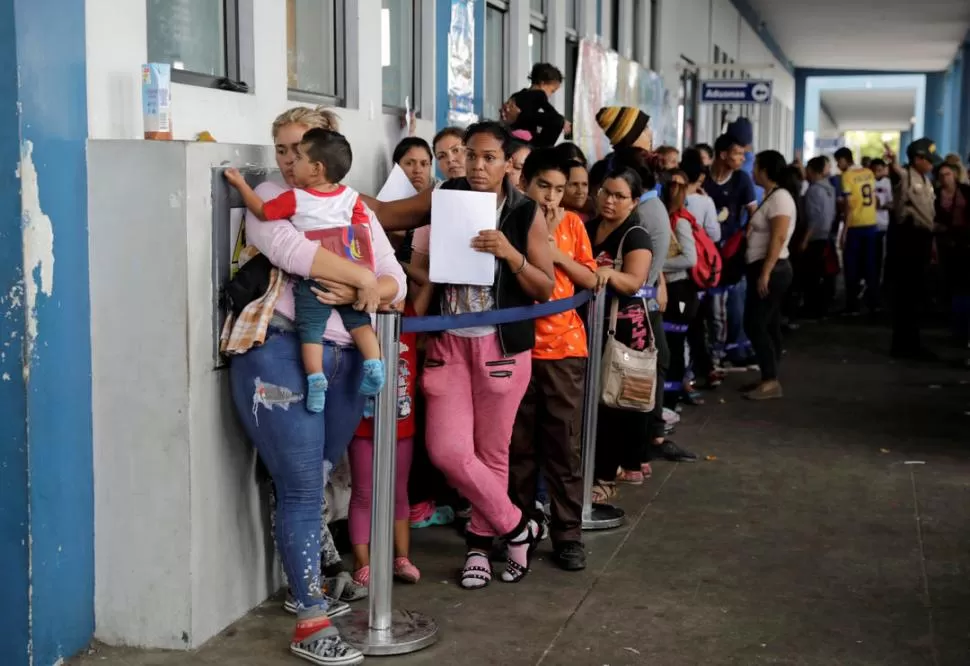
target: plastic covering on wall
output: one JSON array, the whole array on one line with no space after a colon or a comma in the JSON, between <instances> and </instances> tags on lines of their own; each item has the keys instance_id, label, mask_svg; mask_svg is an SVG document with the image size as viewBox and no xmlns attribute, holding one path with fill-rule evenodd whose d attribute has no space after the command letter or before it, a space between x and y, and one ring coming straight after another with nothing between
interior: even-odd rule
<instances>
[{"instance_id":1,"label":"plastic covering on wall","mask_svg":"<svg viewBox=\"0 0 970 666\"><path fill-rule=\"evenodd\" d=\"M451 17L448 38L448 125L464 127L476 121L478 116L474 113L474 80L475 22L474 18L475 2L481 0L451 0Z\"/></svg>"},{"instance_id":2,"label":"plastic covering on wall","mask_svg":"<svg viewBox=\"0 0 970 666\"><path fill-rule=\"evenodd\" d=\"M659 75L642 67L636 62L625 59L593 40L582 40L580 44L574 95L573 139L586 154L591 163L603 158L610 150L609 142L596 120L596 113L602 106L632 106L641 109L651 117L650 125L654 132L654 145L674 142L676 138L676 111Z\"/></svg>"}]
</instances>

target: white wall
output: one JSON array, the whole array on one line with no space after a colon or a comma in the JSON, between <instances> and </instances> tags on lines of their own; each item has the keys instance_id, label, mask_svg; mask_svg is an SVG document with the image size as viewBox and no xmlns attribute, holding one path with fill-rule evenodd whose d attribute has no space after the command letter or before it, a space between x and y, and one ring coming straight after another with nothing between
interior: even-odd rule
<instances>
[{"instance_id":1,"label":"white wall","mask_svg":"<svg viewBox=\"0 0 970 666\"><path fill-rule=\"evenodd\" d=\"M668 89L676 96L680 75L678 64L683 56L700 65L713 63L715 44L739 65L736 69L744 68L752 78L767 78L773 81L775 99L790 111L794 109L794 79L774 57L748 23L740 15L729 0L660 0L659 34L655 36L659 40L660 70ZM791 148L784 138L793 132L793 114L772 113L769 106L753 112L756 136L755 149L778 149L790 157ZM698 140L713 142L718 130L712 105L701 105L697 127ZM712 73L710 69L701 69L701 78L710 77ZM747 65L756 65L775 65L761 69Z\"/></svg>"},{"instance_id":2,"label":"white wall","mask_svg":"<svg viewBox=\"0 0 970 666\"><path fill-rule=\"evenodd\" d=\"M245 94L173 83L172 100L174 138L192 141L199 132L207 129L221 143L271 145L270 127L275 116L289 108L303 103L288 99L285 0L251 0L253 21L258 34L254 42L255 69L251 93ZM147 58L146 3L142 0L86 0L88 114L90 139L141 139L143 134L140 71ZM356 188L376 193L392 149L402 135L398 117L382 114L381 50L369 42L348 56L347 93L355 108L337 108L343 127L355 150L355 164L347 181ZM380 3L375 0L348 0L347 35L359 32L368 36L380 23ZM421 116L430 120L419 120L419 134L430 140L434 133L434 112L432 96L426 94ZM426 58L421 68L433 78L433 58ZM433 18L433 2L429 2L430 14Z\"/></svg>"}]
</instances>

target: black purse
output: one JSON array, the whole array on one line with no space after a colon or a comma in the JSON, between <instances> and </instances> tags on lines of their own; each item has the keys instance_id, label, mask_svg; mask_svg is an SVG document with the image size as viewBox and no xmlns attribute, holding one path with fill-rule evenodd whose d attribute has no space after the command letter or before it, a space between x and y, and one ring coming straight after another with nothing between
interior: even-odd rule
<instances>
[{"instance_id":1,"label":"black purse","mask_svg":"<svg viewBox=\"0 0 970 666\"><path fill-rule=\"evenodd\" d=\"M263 296L269 288L271 272L274 266L263 254L256 254L239 269L224 289L224 301L234 316L238 317L242 311L247 305Z\"/></svg>"}]
</instances>

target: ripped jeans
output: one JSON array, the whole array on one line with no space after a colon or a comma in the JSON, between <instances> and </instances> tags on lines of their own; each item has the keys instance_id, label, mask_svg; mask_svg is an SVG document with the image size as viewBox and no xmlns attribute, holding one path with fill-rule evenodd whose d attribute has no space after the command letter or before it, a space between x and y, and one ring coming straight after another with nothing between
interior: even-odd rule
<instances>
[{"instance_id":1,"label":"ripped jeans","mask_svg":"<svg viewBox=\"0 0 970 666\"><path fill-rule=\"evenodd\" d=\"M277 497L275 536L283 567L296 600L304 607L321 606L320 565L321 537L321 509L324 497L324 460L337 461L345 454L363 412L364 398L358 391L362 376L362 358L355 348L324 343L324 370L329 383L325 411L319 414L310 413L305 406L306 382L297 334L271 329L264 344L232 360L230 367L230 383L233 402L245 431L273 479Z\"/></svg>"}]
</instances>

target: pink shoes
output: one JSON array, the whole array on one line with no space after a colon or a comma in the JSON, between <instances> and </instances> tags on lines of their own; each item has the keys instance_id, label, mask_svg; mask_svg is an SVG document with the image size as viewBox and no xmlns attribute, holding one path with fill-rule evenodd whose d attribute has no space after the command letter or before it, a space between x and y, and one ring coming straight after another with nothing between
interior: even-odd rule
<instances>
[{"instance_id":1,"label":"pink shoes","mask_svg":"<svg viewBox=\"0 0 970 666\"><path fill-rule=\"evenodd\" d=\"M398 557L394 559L394 576L400 581L413 584L419 581L421 575L419 569L406 557ZM370 570L370 566L363 566L355 571L352 577L355 584L365 587L369 586Z\"/></svg>"},{"instance_id":2,"label":"pink shoes","mask_svg":"<svg viewBox=\"0 0 970 666\"><path fill-rule=\"evenodd\" d=\"M397 557L394 561L394 575L397 579L407 583L416 584L420 579L420 570L406 557Z\"/></svg>"}]
</instances>

